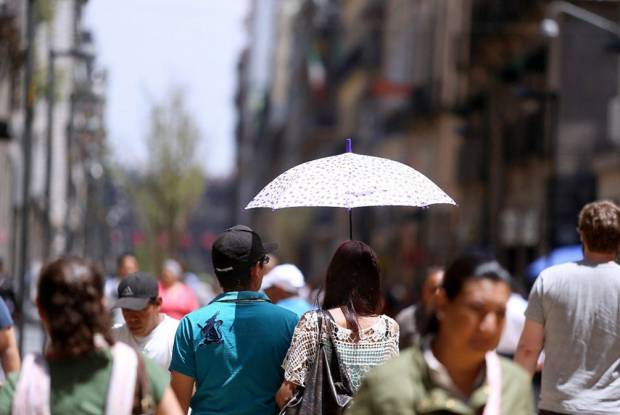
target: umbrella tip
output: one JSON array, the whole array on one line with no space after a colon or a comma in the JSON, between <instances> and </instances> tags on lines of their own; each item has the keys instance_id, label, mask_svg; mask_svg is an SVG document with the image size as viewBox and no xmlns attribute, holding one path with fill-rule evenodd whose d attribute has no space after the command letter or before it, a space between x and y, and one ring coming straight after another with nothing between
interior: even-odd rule
<instances>
[{"instance_id":1,"label":"umbrella tip","mask_svg":"<svg viewBox=\"0 0 620 415\"><path fill-rule=\"evenodd\" d=\"M348 153L352 152L352 139L350 138L346 138L345 141L346 148L346 152Z\"/></svg>"}]
</instances>

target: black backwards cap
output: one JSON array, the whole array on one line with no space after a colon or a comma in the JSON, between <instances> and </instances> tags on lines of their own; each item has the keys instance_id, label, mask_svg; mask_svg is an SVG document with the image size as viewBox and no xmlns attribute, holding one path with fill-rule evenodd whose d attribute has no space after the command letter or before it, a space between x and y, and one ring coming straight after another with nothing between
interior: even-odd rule
<instances>
[{"instance_id":1,"label":"black backwards cap","mask_svg":"<svg viewBox=\"0 0 620 415\"><path fill-rule=\"evenodd\" d=\"M263 256L276 250L278 246L276 243L267 243L263 244L260 236L249 227L242 225L237 225L224 231L215 241L212 248L212 261L216 275L223 277L227 275L233 275L240 271L248 269L262 258Z\"/></svg>"}]
</instances>

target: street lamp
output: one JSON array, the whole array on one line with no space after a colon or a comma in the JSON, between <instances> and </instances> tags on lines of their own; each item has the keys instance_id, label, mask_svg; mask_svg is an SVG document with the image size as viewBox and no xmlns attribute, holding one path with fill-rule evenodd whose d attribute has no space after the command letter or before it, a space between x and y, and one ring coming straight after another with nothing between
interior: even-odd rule
<instances>
[{"instance_id":1,"label":"street lamp","mask_svg":"<svg viewBox=\"0 0 620 415\"><path fill-rule=\"evenodd\" d=\"M561 77L568 66L561 66L560 59L561 50L559 46L564 39L559 39L561 33L560 16L567 15L575 19L588 24L595 28L611 34L616 39L620 38L620 28L619 24L600 15L566 1L553 1L546 8L545 18L541 22L541 30L543 34L551 39L549 64L547 84L551 91L558 91L561 87ZM570 181L580 175L577 167L562 167L559 159L569 157L571 161L580 160L584 155L572 150L569 155L562 155L559 149L561 135L565 131L560 129L564 121L561 114L557 119L558 131L553 133L549 128L547 132L552 148L550 160L552 166L550 175L551 181L550 189L554 189L547 207L547 217L551 224L550 229L556 225L559 230L547 231L558 235L559 240L574 224L570 221L570 226L559 219L555 209L565 202L556 199L556 195L569 195L575 201L587 196L581 196L574 190L565 190L569 188L581 188L594 189L593 185L579 186L572 185ZM614 106L614 102L618 102L619 97L617 96L608 102L608 128L612 131L618 111ZM587 170L583 179L589 183L593 180L594 176ZM576 133L569 134L569 140L575 141ZM568 119L575 116L563 115ZM571 88L579 89L579 87L568 86ZM566 210L566 206L562 206L562 210ZM569 98L565 98L567 101L571 99L568 93ZM569 46L572 40L568 40ZM609 135L613 138L613 132ZM564 190L560 186L562 182Z\"/></svg>"},{"instance_id":2,"label":"street lamp","mask_svg":"<svg viewBox=\"0 0 620 415\"><path fill-rule=\"evenodd\" d=\"M78 49L71 49L64 51L57 51L51 48L48 53L47 95L47 120L46 143L46 165L45 188L45 204L46 208L45 225L45 236L46 240L45 251L46 260L50 254L50 245L52 233L51 228L50 212L51 206L51 185L53 146L54 113L55 95L55 61L57 58L70 57L83 60L90 62L94 59L94 55Z\"/></svg>"},{"instance_id":3,"label":"street lamp","mask_svg":"<svg viewBox=\"0 0 620 415\"><path fill-rule=\"evenodd\" d=\"M596 27L614 34L620 37L620 25L599 15L565 1L553 1L547 8L546 17L541 23L541 29L546 36L554 38L559 36L560 30L557 19L560 14L566 14L591 24Z\"/></svg>"},{"instance_id":4,"label":"street lamp","mask_svg":"<svg viewBox=\"0 0 620 415\"><path fill-rule=\"evenodd\" d=\"M605 18L599 15L565 1L554 1L547 6L546 16L541 23L541 29L544 34L551 38L557 38L560 33L560 27L557 20L560 14L566 14L578 19L586 22L600 29L608 32L620 38L620 24ZM610 120L609 124L610 138L615 142L620 143L620 106L620 94L612 100L609 107ZM616 43L607 49L617 48Z\"/></svg>"}]
</instances>

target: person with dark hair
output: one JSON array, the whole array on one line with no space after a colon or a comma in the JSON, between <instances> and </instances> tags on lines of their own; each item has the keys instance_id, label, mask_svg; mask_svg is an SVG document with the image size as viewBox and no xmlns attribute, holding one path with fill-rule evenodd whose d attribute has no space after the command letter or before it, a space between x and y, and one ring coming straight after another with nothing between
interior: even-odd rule
<instances>
[{"instance_id":1,"label":"person with dark hair","mask_svg":"<svg viewBox=\"0 0 620 415\"><path fill-rule=\"evenodd\" d=\"M275 393L283 378L280 366L290 342L297 319L295 313L273 304L265 294L258 291L262 282L269 253L276 249L276 244L263 244L260 236L247 226L237 225L219 235L212 246L212 260L216 275L224 291L209 304L185 316L181 321L177 332L170 366L172 386L185 412L190 406L193 414L276 414Z\"/></svg>"},{"instance_id":2,"label":"person with dark hair","mask_svg":"<svg viewBox=\"0 0 620 415\"><path fill-rule=\"evenodd\" d=\"M382 303L382 288L380 271L376 254L369 246L360 241L351 240L343 243L337 248L327 269L323 301L321 307L326 312L313 310L305 313L298 323L290 346L282 366L285 372L283 382L276 397L277 403L281 407L291 399L299 387L304 387L306 375L316 357L319 329L319 315L327 316L327 327L350 380L352 388L356 390L369 369L382 363L388 359L398 355L399 328L397 322L385 315L381 315ZM321 335L328 339L329 332L321 331Z\"/></svg>"},{"instance_id":3,"label":"person with dark hair","mask_svg":"<svg viewBox=\"0 0 620 415\"><path fill-rule=\"evenodd\" d=\"M443 280L444 271L442 267L432 266L426 272L422 282L419 297L419 302L405 308L396 316L396 320L400 327L400 335L399 346L401 350L411 346L419 341L420 337L427 331L427 326L435 308L435 293L441 285Z\"/></svg>"},{"instance_id":4,"label":"person with dark hair","mask_svg":"<svg viewBox=\"0 0 620 415\"><path fill-rule=\"evenodd\" d=\"M15 332L13 326L14 324L9 311L3 299L0 297L0 363L4 372L5 376L11 373L18 371L21 363L16 341Z\"/></svg>"},{"instance_id":5,"label":"person with dark hair","mask_svg":"<svg viewBox=\"0 0 620 415\"><path fill-rule=\"evenodd\" d=\"M105 283L104 290L107 305L111 310L112 322L114 324L121 324L124 322L123 317L119 309L111 309L112 305L118 300L117 291L119 285L126 277L139 271L139 267L137 259L133 253L129 252L124 252L117 257L116 264L116 274L105 278Z\"/></svg>"},{"instance_id":6,"label":"person with dark hair","mask_svg":"<svg viewBox=\"0 0 620 415\"><path fill-rule=\"evenodd\" d=\"M509 360L498 356L494 351L501 335L508 298L510 294L509 275L496 261L474 255L469 255L458 258L446 269L442 286L436 294L436 311L428 335L421 343L403 351L400 356L373 370L368 374L354 399L348 415L393 414L406 415L427 413L458 414L491 414L530 415L534 412L530 380L527 373Z\"/></svg>"},{"instance_id":7,"label":"person with dark hair","mask_svg":"<svg viewBox=\"0 0 620 415\"><path fill-rule=\"evenodd\" d=\"M89 262L76 258L63 258L50 263L43 268L40 275L36 303L43 325L50 338L51 342L44 356L37 354L26 355L20 374L10 375L7 382L0 390L0 414L29 414L33 413L70 414L125 414L152 412L171 414L181 414L179 405L167 382L167 377L163 371L147 358L143 358L129 347L121 343L114 343L109 331L109 318L105 309L103 291L103 277Z\"/></svg>"},{"instance_id":8,"label":"person with dark hair","mask_svg":"<svg viewBox=\"0 0 620 415\"><path fill-rule=\"evenodd\" d=\"M585 205L579 213L577 230L583 246L584 260L557 265L543 270L532 287L526 312L526 320L515 355L515 361L532 374L536 372L538 358L543 348L545 353L539 407L541 414L620 414L620 301L620 266L616 261L620 252L620 207L609 201L597 201Z\"/></svg>"},{"instance_id":9,"label":"person with dark hair","mask_svg":"<svg viewBox=\"0 0 620 415\"><path fill-rule=\"evenodd\" d=\"M7 273L5 269L3 257L0 257L0 298L3 299L7 309L11 316L12 320L16 320L20 318L18 314L19 307L15 290L14 285L14 278Z\"/></svg>"}]
</instances>

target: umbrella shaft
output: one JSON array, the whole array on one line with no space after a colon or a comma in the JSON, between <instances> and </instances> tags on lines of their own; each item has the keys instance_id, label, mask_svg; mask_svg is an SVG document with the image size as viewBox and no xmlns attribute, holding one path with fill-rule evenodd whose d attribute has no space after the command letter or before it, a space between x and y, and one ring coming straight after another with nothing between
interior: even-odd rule
<instances>
[{"instance_id":1,"label":"umbrella shaft","mask_svg":"<svg viewBox=\"0 0 620 415\"><path fill-rule=\"evenodd\" d=\"M352 240L353 240L352 233L352 209L350 208L348 209L349 217L349 231L350 229L349 234L349 239Z\"/></svg>"}]
</instances>

